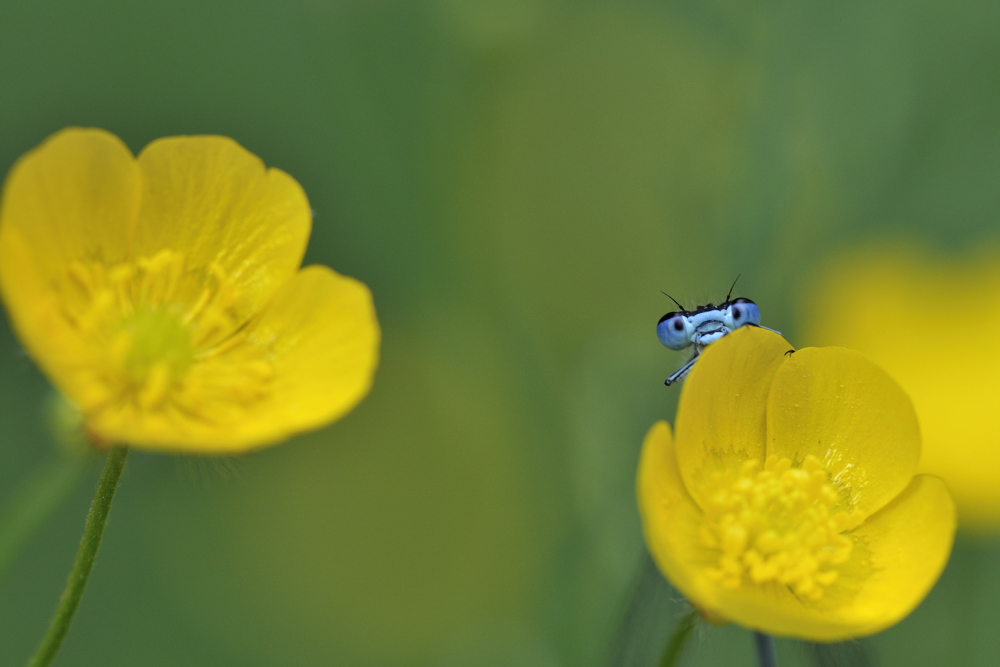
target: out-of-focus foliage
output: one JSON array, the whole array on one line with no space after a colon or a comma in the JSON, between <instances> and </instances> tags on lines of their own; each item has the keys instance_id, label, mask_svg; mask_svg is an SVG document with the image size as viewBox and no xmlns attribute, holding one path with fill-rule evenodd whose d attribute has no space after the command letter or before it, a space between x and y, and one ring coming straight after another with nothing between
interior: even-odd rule
<instances>
[{"instance_id":1,"label":"out-of-focus foliage","mask_svg":"<svg viewBox=\"0 0 1000 667\"><path fill-rule=\"evenodd\" d=\"M737 292L760 303L764 321L801 347L794 305L801 281L827 253L875 235L961 249L997 235L1000 167L1000 6L989 2L769 3L517 0L226 2L92 0L78 3L0 3L0 164L4 168L54 130L69 125L104 126L137 150L155 137L189 133L224 133L301 182L317 215L306 261L332 265L372 287L384 332L383 357L371 396L333 427L225 466L146 455L132 457L85 601L60 659L68 665L443 665L598 666L606 653L642 550L633 476L643 432L656 419L671 419L678 391L661 383L683 360L657 343L653 324L670 306L660 288L687 302L719 300L740 272ZM962 546L929 599L902 624L870 641L881 665L988 664L1000 646L1000 548L992 543ZM29 547L0 586L0 665L21 665L45 627L71 561L91 490L85 485ZM40 412L47 386L2 326L0 337L0 498L53 452ZM699 633L691 664L751 665L750 640L731 626ZM782 665L805 661L806 652L782 642Z\"/></svg>"}]
</instances>

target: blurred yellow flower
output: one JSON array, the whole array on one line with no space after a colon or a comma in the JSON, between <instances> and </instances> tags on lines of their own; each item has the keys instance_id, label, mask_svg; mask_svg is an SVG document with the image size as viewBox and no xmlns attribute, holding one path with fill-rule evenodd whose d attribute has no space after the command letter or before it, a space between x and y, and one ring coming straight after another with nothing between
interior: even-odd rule
<instances>
[{"instance_id":1,"label":"blurred yellow flower","mask_svg":"<svg viewBox=\"0 0 1000 667\"><path fill-rule=\"evenodd\" d=\"M871 247L843 255L829 264L808 292L805 339L811 343L844 345L860 351L887 370L911 396L917 411L924 442L921 470L942 476L956 500L961 528L988 531L1000 530L1000 420L994 418L1000 407L1000 307L1000 253L984 254L977 259L947 261L912 248Z\"/></svg>"},{"instance_id":2,"label":"blurred yellow flower","mask_svg":"<svg viewBox=\"0 0 1000 667\"><path fill-rule=\"evenodd\" d=\"M711 621L733 621L761 632L831 642L876 633L905 617L931 589L949 557L955 529L954 507L940 479L915 474L920 451L919 432L912 404L896 383L881 369L856 352L840 348L807 348L789 355L790 346L778 334L746 326L708 347L682 389L674 439L666 422L657 423L646 436L638 472L638 496L649 550L665 575Z\"/></svg>"},{"instance_id":3,"label":"blurred yellow flower","mask_svg":"<svg viewBox=\"0 0 1000 667\"><path fill-rule=\"evenodd\" d=\"M325 425L351 409L369 391L377 361L380 334L368 287L320 265L299 269L311 228L311 212L305 193L292 177L263 163L231 139L215 136L169 137L152 142L136 159L118 138L103 130L71 128L61 131L21 158L9 172L0 203L0 291L15 329L25 347L59 389L82 410L87 429L99 440L147 448L208 454L234 453L276 442L295 433Z\"/></svg>"}]
</instances>

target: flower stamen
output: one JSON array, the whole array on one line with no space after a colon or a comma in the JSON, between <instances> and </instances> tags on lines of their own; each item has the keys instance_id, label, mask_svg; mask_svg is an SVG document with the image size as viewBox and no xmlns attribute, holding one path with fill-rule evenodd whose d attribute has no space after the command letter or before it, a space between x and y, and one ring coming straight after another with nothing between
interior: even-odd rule
<instances>
[{"instance_id":1,"label":"flower stamen","mask_svg":"<svg viewBox=\"0 0 1000 667\"><path fill-rule=\"evenodd\" d=\"M89 374L94 380L85 392L89 410L114 402L120 408L129 404L144 411L178 409L208 421L218 421L225 416L232 417L268 395L273 371L263 348L245 346L247 335L239 331L243 324L234 307L238 301L237 289L216 262L204 269L191 269L182 253L164 249L154 255L108 267L100 262L73 262L68 268L68 288L63 295L64 313L68 321L99 350Z\"/></svg>"},{"instance_id":2,"label":"flower stamen","mask_svg":"<svg viewBox=\"0 0 1000 667\"><path fill-rule=\"evenodd\" d=\"M737 475L719 473L713 478L701 534L702 544L719 552L718 564L708 570L708 576L729 588L736 588L746 583L762 585L772 582L786 586L797 595L810 599L818 599L839 576L838 567L850 557L854 543L849 533L864 520L860 513L843 509L841 493L828 479L828 475L819 459L809 454L798 468L787 458L768 460L762 469L758 460L745 461Z\"/></svg>"}]
</instances>

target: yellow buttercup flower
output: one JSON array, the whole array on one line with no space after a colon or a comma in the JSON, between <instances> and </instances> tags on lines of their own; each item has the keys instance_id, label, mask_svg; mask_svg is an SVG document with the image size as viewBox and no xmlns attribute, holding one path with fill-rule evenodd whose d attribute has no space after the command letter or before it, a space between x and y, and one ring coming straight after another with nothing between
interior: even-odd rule
<instances>
[{"instance_id":1,"label":"yellow buttercup flower","mask_svg":"<svg viewBox=\"0 0 1000 667\"><path fill-rule=\"evenodd\" d=\"M645 438L638 474L638 498L649 550L665 575L711 621L732 621L762 632L820 641L834 641L876 633L905 617L931 589L949 557L955 529L954 507L941 479L915 474L920 453L919 430L911 403L896 382L861 354L841 348L807 348L789 355L790 346L779 334L746 326L708 347L683 386L676 422L676 439L665 422L656 423Z\"/></svg>"},{"instance_id":2,"label":"yellow buttercup flower","mask_svg":"<svg viewBox=\"0 0 1000 667\"><path fill-rule=\"evenodd\" d=\"M56 134L16 162L6 180L0 205L0 291L18 337L55 385L81 410L87 428L97 440L146 448L212 454L239 452L279 441L295 433L325 425L350 410L369 391L377 361L380 332L367 286L319 265L299 269L311 229L311 212L305 193L292 177L263 163L231 139L215 136L170 137L152 142L136 158L118 138L103 130L70 128Z\"/></svg>"},{"instance_id":3,"label":"yellow buttercup flower","mask_svg":"<svg viewBox=\"0 0 1000 667\"><path fill-rule=\"evenodd\" d=\"M1000 350L996 343L1000 328L1000 254L996 250L965 259L945 260L913 248L870 247L844 254L830 263L808 291L805 339L820 344L836 341L864 353L895 377L912 398L919 417L924 444L921 469L945 478L958 506L960 528L978 531L1000 530L1000 421L994 418L1000 403Z\"/></svg>"}]
</instances>

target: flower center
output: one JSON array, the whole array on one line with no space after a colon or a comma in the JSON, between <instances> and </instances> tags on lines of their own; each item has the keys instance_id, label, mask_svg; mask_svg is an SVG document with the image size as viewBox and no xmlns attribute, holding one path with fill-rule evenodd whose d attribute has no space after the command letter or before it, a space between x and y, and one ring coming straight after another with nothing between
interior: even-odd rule
<instances>
[{"instance_id":1,"label":"flower center","mask_svg":"<svg viewBox=\"0 0 1000 667\"><path fill-rule=\"evenodd\" d=\"M261 348L247 345L235 307L237 301L236 288L218 264L196 269L187 268L185 255L168 249L154 255L108 267L100 262L73 262L69 268L69 288L60 293L65 316L92 348L92 362L85 370L92 381L88 382L81 406L84 410L129 406L145 411L172 410L216 422L268 394L272 370Z\"/></svg>"},{"instance_id":2,"label":"flower center","mask_svg":"<svg viewBox=\"0 0 1000 667\"><path fill-rule=\"evenodd\" d=\"M167 369L172 377L182 377L194 360L195 352L190 329L174 314L168 311L141 307L122 321L118 335L118 343L121 347L123 367L135 385L143 385L156 367L161 366Z\"/></svg>"},{"instance_id":3,"label":"flower center","mask_svg":"<svg viewBox=\"0 0 1000 667\"><path fill-rule=\"evenodd\" d=\"M847 532L857 527L863 519L858 512L842 510L842 496L829 480L820 460L809 454L800 467L793 467L790 459L768 460L763 469L757 460L746 461L737 475L721 473L714 478L705 511L701 537L703 545L719 551L718 564L707 571L709 576L728 588L738 588L745 580L760 585L771 582L787 586L796 595L814 600L822 597L825 588L840 576L837 567L848 559L854 546L853 538Z\"/></svg>"}]
</instances>

